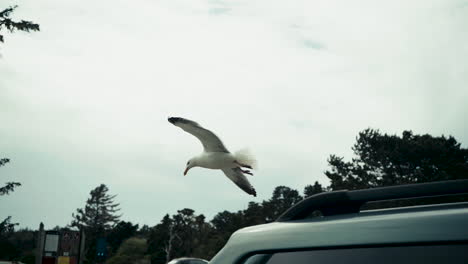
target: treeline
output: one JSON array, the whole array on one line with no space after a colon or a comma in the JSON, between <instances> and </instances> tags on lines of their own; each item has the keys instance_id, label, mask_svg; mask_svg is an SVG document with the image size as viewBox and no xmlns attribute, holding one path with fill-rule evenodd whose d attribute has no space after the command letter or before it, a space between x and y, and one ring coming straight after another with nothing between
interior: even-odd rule
<instances>
[{"instance_id":1,"label":"treeline","mask_svg":"<svg viewBox=\"0 0 468 264\"><path fill-rule=\"evenodd\" d=\"M233 232L240 228L274 221L282 212L305 197L323 191L322 186L318 182L305 187L303 197L298 191L285 186L276 187L271 198L260 203L254 202L249 203L247 209L234 212L224 211L217 214L209 222L203 214L197 214L194 210L187 208L178 211L173 215L166 214L159 223L152 227L145 225L141 227L131 222L118 220L119 216L116 210L112 212L104 208L115 208L118 204L113 201L115 195L109 195L107 186L102 184L91 191L90 196L84 209L76 210L81 213L73 214L72 223L66 227L57 226L52 230L69 230L76 226L85 229L87 250L86 251L87 263L104 260L109 264L132 263L138 260L151 260L152 264L165 263L171 259L184 256L192 256L209 259L217 253L227 241ZM0 244L0 259L16 260L33 264L34 258L37 232L27 229L14 230L12 225L9 230L0 231L4 239ZM95 241L99 237L105 237L108 244L107 254L106 258L99 259L96 255Z\"/></svg>"},{"instance_id":2,"label":"treeline","mask_svg":"<svg viewBox=\"0 0 468 264\"><path fill-rule=\"evenodd\" d=\"M283 212L291 206L304 198L315 194L324 191L323 187L317 182L313 185L309 185L304 188L303 197L298 191L285 186L279 186L274 189L271 199L260 202L249 202L247 209L234 212L225 211L217 213L210 221L202 214L197 214L194 210L187 208L179 210L173 215L166 214L154 227L142 226L140 229L138 224L119 220L120 216L118 206L114 201L115 195L109 195L107 185L102 184L91 191L85 207L81 209L77 209L77 213L72 215L73 219L70 226L85 230L87 247L86 256L90 262L107 260L108 264L128 263L129 259L138 260L151 260L152 264L165 263L174 258L185 256L189 256L209 259L215 255L227 241L233 232L243 227L272 222ZM108 258L100 258L96 256L95 241L101 237L105 237L108 243Z\"/></svg>"},{"instance_id":3,"label":"treeline","mask_svg":"<svg viewBox=\"0 0 468 264\"><path fill-rule=\"evenodd\" d=\"M300 192L285 186L279 186L274 189L270 199L259 202L250 202L245 210L234 212L225 211L217 213L211 220L207 220L203 214L197 214L194 210L187 208L178 211L173 215L166 214L154 227L144 226L120 220L119 205L114 202L115 195L109 195L107 187L103 184L93 189L84 208L77 209L68 228L85 229L87 241L86 254L87 263L104 262L111 264L128 263L165 263L171 259L182 256L191 256L209 259L222 248L233 232L243 227L271 222L288 208L302 199L320 192L346 189L350 190L357 189L444 180L468 179L468 149L464 148L452 137L424 135L415 135L410 131L404 131L401 136L383 134L373 129L366 129L359 134L353 147L355 157L349 162L336 155L330 155L328 161L330 169L324 172L331 184L325 188L317 182L307 186ZM14 231L15 224L9 218L0 223L0 259L10 259L21 260L26 263L33 263L34 231L26 230ZM98 237L105 237L108 242L108 256L104 259L97 259L95 245Z\"/></svg>"},{"instance_id":4,"label":"treeline","mask_svg":"<svg viewBox=\"0 0 468 264\"><path fill-rule=\"evenodd\" d=\"M305 197L323 191L322 186L317 182L312 186L305 186L304 197L298 191L285 186L279 186L274 189L273 194L271 198L260 203L254 202L250 202L245 210L240 210L236 212L223 211L215 215L210 221L206 221L204 214L198 214L193 210L188 208L177 211L177 214L164 216L160 223L151 228L147 237L148 245L148 251L151 255L151 263L164 263L173 258L184 256L192 256L207 259L211 259L225 244L233 232L244 227L266 223L274 221L285 210Z\"/></svg>"}]
</instances>

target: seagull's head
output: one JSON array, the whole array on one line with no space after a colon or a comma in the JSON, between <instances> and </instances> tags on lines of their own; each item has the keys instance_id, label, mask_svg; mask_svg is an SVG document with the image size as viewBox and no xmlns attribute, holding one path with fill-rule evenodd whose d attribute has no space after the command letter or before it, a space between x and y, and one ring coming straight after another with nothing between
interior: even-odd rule
<instances>
[{"instance_id":1,"label":"seagull's head","mask_svg":"<svg viewBox=\"0 0 468 264\"><path fill-rule=\"evenodd\" d=\"M197 162L196 158L194 158L190 159L187 163L186 168L184 172L184 176L186 175L191 168L198 166L197 163Z\"/></svg>"}]
</instances>

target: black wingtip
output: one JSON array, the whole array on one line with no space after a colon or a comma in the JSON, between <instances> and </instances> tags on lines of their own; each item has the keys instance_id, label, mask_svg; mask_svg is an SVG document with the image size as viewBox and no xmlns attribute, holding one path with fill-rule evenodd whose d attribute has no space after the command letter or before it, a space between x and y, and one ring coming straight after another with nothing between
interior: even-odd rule
<instances>
[{"instance_id":1,"label":"black wingtip","mask_svg":"<svg viewBox=\"0 0 468 264\"><path fill-rule=\"evenodd\" d=\"M170 123L174 124L180 120L182 118L176 117L169 117L168 120Z\"/></svg>"},{"instance_id":2,"label":"black wingtip","mask_svg":"<svg viewBox=\"0 0 468 264\"><path fill-rule=\"evenodd\" d=\"M251 193L250 194L255 197L257 196L257 194L255 190L255 189L252 188Z\"/></svg>"}]
</instances>

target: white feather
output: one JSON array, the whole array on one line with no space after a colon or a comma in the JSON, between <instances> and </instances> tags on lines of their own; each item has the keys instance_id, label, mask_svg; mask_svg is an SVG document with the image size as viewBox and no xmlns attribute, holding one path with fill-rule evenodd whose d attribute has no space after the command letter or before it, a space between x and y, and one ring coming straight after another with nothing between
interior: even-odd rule
<instances>
[{"instance_id":1,"label":"white feather","mask_svg":"<svg viewBox=\"0 0 468 264\"><path fill-rule=\"evenodd\" d=\"M257 170L258 168L258 163L256 159L249 149L245 148L234 153L235 160L239 162L239 163L251 166L254 170Z\"/></svg>"}]
</instances>

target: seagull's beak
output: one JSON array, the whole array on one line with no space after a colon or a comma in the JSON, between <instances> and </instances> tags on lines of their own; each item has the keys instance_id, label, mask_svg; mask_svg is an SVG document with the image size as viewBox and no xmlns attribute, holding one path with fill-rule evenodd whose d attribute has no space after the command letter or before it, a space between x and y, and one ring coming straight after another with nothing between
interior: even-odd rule
<instances>
[{"instance_id":1,"label":"seagull's beak","mask_svg":"<svg viewBox=\"0 0 468 264\"><path fill-rule=\"evenodd\" d=\"M187 174L190 168L188 167L187 167L184 172L184 176Z\"/></svg>"}]
</instances>

